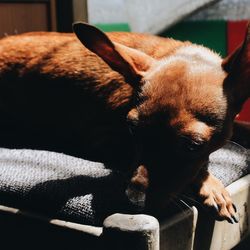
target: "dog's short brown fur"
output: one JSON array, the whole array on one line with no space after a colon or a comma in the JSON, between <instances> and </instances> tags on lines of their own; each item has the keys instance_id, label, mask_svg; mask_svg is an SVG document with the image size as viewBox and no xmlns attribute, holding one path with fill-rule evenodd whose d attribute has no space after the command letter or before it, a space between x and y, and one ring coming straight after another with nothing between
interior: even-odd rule
<instances>
[{"instance_id":1,"label":"dog's short brown fur","mask_svg":"<svg viewBox=\"0 0 250 250\"><path fill-rule=\"evenodd\" d=\"M131 173L131 179L127 192L128 197L133 201L137 189L147 193L146 208L151 212L161 208L169 195L180 191L192 181L205 205L212 207L218 205L218 218L234 222L235 210L229 195L221 183L207 172L206 165L210 153L219 148L231 137L234 117L239 111L246 98L250 96L249 74L238 80L238 73L247 69L234 65L240 63L250 69L244 58L249 51L248 37L243 47L230 57L223 61L218 55L203 47L189 43L148 35L132 33L103 33L94 27L83 23L74 24L74 30L79 40L73 34L45 33L31 33L5 38L0 41L0 90L1 132L0 142L2 146L29 147L61 151L88 159L101 161Z\"/></svg>"}]
</instances>

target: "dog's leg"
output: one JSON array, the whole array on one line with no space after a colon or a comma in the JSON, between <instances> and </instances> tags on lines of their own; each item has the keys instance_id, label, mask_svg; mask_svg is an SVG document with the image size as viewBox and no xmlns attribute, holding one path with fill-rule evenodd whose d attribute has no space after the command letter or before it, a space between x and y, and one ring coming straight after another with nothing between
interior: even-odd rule
<instances>
[{"instance_id":1,"label":"dog's leg","mask_svg":"<svg viewBox=\"0 0 250 250\"><path fill-rule=\"evenodd\" d=\"M126 194L131 203L139 208L144 208L146 199L146 191L148 187L149 183L148 176L148 172L147 167L146 169L144 165L140 165L134 172L132 177L126 190Z\"/></svg>"},{"instance_id":2,"label":"dog's leg","mask_svg":"<svg viewBox=\"0 0 250 250\"><path fill-rule=\"evenodd\" d=\"M226 220L230 223L238 222L238 219L236 217L236 208L232 201L230 195L223 185L220 180L219 180L210 173L206 169L202 169L199 175L195 180L194 185L200 199L205 207L214 212L217 220Z\"/></svg>"},{"instance_id":3,"label":"dog's leg","mask_svg":"<svg viewBox=\"0 0 250 250\"><path fill-rule=\"evenodd\" d=\"M234 123L233 132L232 141L236 142L241 145L247 148L250 148L250 122L245 122L235 121Z\"/></svg>"}]
</instances>

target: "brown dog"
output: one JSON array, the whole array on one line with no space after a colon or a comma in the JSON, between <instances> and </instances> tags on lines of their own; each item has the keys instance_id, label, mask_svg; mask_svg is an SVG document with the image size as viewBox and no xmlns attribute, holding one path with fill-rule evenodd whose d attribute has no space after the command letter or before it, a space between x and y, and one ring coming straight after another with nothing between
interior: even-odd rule
<instances>
[{"instance_id":1,"label":"brown dog","mask_svg":"<svg viewBox=\"0 0 250 250\"><path fill-rule=\"evenodd\" d=\"M0 84L1 140L1 146L29 147L54 150L76 155L88 159L101 161L129 172L132 176L127 192L128 197L135 202L145 197L138 196L138 190L147 193L146 210L151 212L161 208L169 195L180 191L188 184L193 182L205 205L211 208L216 206L219 219L225 219L231 222L235 221L235 210L229 195L219 180L212 176L206 169L209 154L222 146L231 135L234 117L239 111L243 103L250 95L249 74L237 81L238 74L250 70L249 62L246 58L250 52L248 36L243 46L230 57L223 61L219 56L208 49L194 44L148 35L129 33L113 33L105 34L96 28L87 24L78 23L73 26L78 39L73 34L45 33L31 33L5 38L0 41Z\"/></svg>"}]
</instances>

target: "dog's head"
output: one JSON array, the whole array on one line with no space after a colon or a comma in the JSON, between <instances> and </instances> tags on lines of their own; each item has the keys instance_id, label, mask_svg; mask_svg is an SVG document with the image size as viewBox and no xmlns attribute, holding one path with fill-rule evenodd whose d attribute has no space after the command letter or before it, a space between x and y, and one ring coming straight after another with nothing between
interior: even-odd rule
<instances>
[{"instance_id":1,"label":"dog's head","mask_svg":"<svg viewBox=\"0 0 250 250\"><path fill-rule=\"evenodd\" d=\"M148 177L152 188L163 189L170 193L175 191L189 182L196 176L200 169L207 161L210 153L223 145L231 135L231 130L234 118L239 111L243 103L250 94L249 72L250 45L248 45L249 35L243 45L232 55L223 61L219 56L208 49L197 45L183 43L164 58L156 59L140 51L111 41L108 36L96 28L87 24L78 23L74 25L74 31L82 43L90 50L99 56L114 70L120 73L134 89L137 95L136 103L127 116L128 125L140 148L140 166L133 176L132 181L135 185L147 188L148 184ZM241 81L238 81L238 75L242 73Z\"/></svg>"}]
</instances>

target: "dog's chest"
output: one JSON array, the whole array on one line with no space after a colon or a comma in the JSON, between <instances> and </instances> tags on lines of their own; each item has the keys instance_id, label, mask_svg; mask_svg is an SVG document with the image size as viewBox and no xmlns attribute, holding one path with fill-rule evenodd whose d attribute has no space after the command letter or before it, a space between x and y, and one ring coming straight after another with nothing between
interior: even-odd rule
<instances>
[{"instance_id":1,"label":"dog's chest","mask_svg":"<svg viewBox=\"0 0 250 250\"><path fill-rule=\"evenodd\" d=\"M51 79L49 80L37 75L32 82L29 76L28 76L23 78L4 78L0 79L0 112L2 119L1 126L1 146L15 147L28 147L53 150L102 161L107 159L111 159L113 155L122 155L124 145L128 145L128 130L126 126L126 119L127 105L118 105L118 108L111 105L122 100L120 95L115 95L116 91L122 92L117 85L110 90L108 85L92 89L89 86L97 83L92 80L84 81L72 81L72 79L65 78ZM111 102L109 100L113 98Z\"/></svg>"}]
</instances>

